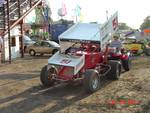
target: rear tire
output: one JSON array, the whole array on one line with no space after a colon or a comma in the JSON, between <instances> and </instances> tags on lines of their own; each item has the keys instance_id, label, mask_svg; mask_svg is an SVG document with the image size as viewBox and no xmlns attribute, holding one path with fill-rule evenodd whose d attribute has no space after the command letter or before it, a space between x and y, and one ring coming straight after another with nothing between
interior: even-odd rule
<instances>
[{"instance_id":1,"label":"rear tire","mask_svg":"<svg viewBox=\"0 0 150 113\"><path fill-rule=\"evenodd\" d=\"M111 68L109 72L108 71L107 76L109 79L118 80L120 77L121 69L121 65L118 61L114 61L113 60L109 61L109 64Z\"/></svg>"},{"instance_id":2,"label":"rear tire","mask_svg":"<svg viewBox=\"0 0 150 113\"><path fill-rule=\"evenodd\" d=\"M43 67L40 74L40 80L44 87L45 85L45 87L52 86L54 84L54 80L53 82L52 77L50 74L47 69L47 65Z\"/></svg>"},{"instance_id":3,"label":"rear tire","mask_svg":"<svg viewBox=\"0 0 150 113\"><path fill-rule=\"evenodd\" d=\"M92 70L87 70L84 75L84 77L83 84L85 89L88 93L92 93L97 91L100 87L100 77L99 77L97 72L96 71L91 69Z\"/></svg>"}]
</instances>

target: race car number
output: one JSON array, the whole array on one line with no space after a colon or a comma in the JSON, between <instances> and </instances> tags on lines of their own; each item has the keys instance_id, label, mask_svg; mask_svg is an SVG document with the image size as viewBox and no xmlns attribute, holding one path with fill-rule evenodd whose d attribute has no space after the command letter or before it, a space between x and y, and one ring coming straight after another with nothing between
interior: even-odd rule
<instances>
[{"instance_id":1,"label":"race car number","mask_svg":"<svg viewBox=\"0 0 150 113\"><path fill-rule=\"evenodd\" d=\"M68 64L72 61L68 59L63 59L63 61L62 59L60 63L67 64Z\"/></svg>"},{"instance_id":2,"label":"race car number","mask_svg":"<svg viewBox=\"0 0 150 113\"><path fill-rule=\"evenodd\" d=\"M116 30L118 26L118 18L117 17L112 20L113 30Z\"/></svg>"}]
</instances>

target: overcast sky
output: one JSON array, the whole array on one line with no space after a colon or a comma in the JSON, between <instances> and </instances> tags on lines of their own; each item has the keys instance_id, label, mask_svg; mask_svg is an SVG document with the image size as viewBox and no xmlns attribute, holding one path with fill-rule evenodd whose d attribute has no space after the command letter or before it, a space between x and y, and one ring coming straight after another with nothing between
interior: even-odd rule
<instances>
[{"instance_id":1,"label":"overcast sky","mask_svg":"<svg viewBox=\"0 0 150 113\"><path fill-rule=\"evenodd\" d=\"M144 18L149 15L150 15L150 0L48 0L50 3L52 10L52 17L55 19L59 19L58 14L57 16L57 11L61 6L63 1L66 5L67 11L67 16L64 18L69 18L71 19L73 15L73 10L76 4L76 3L80 5L82 9L83 18L83 22L97 21L100 23L101 23L105 22L106 18L106 10L108 10L108 16L110 16L117 11L118 11L118 16L119 22L124 22L126 23L133 28L139 28L140 24L142 23Z\"/></svg>"}]
</instances>

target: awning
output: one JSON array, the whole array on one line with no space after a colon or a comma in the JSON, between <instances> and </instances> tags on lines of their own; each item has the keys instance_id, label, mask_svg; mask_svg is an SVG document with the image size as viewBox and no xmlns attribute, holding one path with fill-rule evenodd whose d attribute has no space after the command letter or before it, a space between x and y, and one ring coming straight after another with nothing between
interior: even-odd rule
<instances>
[{"instance_id":1,"label":"awning","mask_svg":"<svg viewBox=\"0 0 150 113\"><path fill-rule=\"evenodd\" d=\"M146 29L142 31L144 31L144 33L150 33L150 29Z\"/></svg>"}]
</instances>

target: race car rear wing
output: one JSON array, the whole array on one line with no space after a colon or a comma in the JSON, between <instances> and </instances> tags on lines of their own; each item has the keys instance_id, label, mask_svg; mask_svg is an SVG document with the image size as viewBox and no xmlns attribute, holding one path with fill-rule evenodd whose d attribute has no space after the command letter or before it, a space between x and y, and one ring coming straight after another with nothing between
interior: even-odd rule
<instances>
[{"instance_id":1,"label":"race car rear wing","mask_svg":"<svg viewBox=\"0 0 150 113\"><path fill-rule=\"evenodd\" d=\"M61 48L61 52L63 52L68 48L72 46L73 44L78 43L96 43L100 44L100 39L99 26L101 25L97 24L83 23L78 23L74 25L69 29L63 33L59 36L59 41Z\"/></svg>"},{"instance_id":2,"label":"race car rear wing","mask_svg":"<svg viewBox=\"0 0 150 113\"><path fill-rule=\"evenodd\" d=\"M75 43L96 43L100 44L101 48L104 48L109 41L110 39L111 41L111 35L115 33L118 29L118 16L117 11L114 15L109 18L109 20L102 25L98 24L84 23L78 23L74 25L66 31L60 35L59 36L59 41L61 48L61 52L65 52L64 51Z\"/></svg>"}]
</instances>

